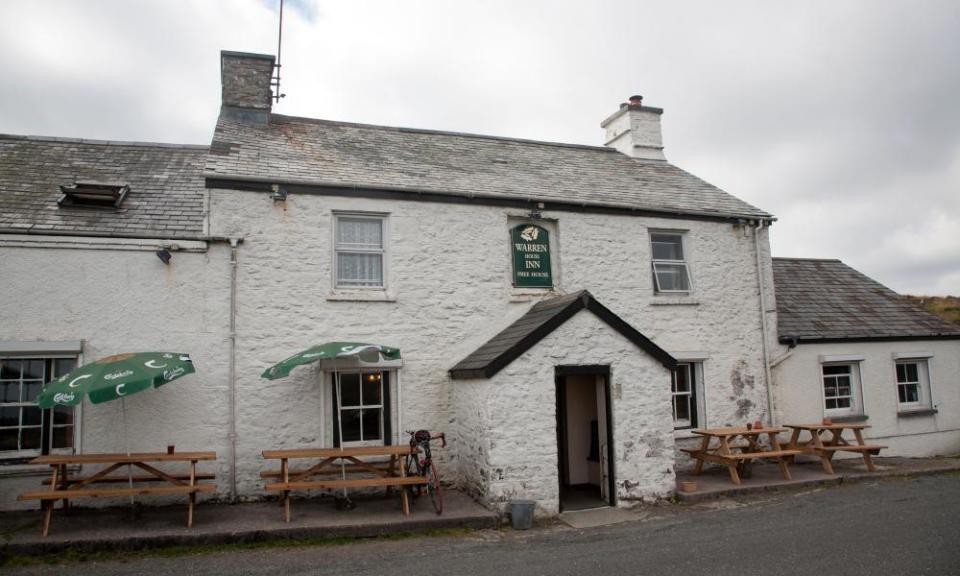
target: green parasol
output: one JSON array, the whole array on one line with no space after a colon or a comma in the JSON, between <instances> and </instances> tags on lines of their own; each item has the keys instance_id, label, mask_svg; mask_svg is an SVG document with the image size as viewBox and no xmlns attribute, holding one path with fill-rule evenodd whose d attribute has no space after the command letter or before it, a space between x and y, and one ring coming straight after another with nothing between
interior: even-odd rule
<instances>
[{"instance_id":1,"label":"green parasol","mask_svg":"<svg viewBox=\"0 0 960 576\"><path fill-rule=\"evenodd\" d=\"M382 358L386 360L400 360L400 349L381 345L353 342L330 342L311 347L296 354L272 366L262 373L260 377L272 380L287 376L293 368L310 363L348 358L357 358L365 362L375 362Z\"/></svg>"},{"instance_id":2,"label":"green parasol","mask_svg":"<svg viewBox=\"0 0 960 576\"><path fill-rule=\"evenodd\" d=\"M58 405L70 406L80 404L84 395L88 396L91 402L96 404L113 400L154 387L159 387L182 376L195 372L192 362L188 354L157 352L129 353L110 356L82 366L52 382L44 388L37 398L40 409L48 409Z\"/></svg>"}]
</instances>

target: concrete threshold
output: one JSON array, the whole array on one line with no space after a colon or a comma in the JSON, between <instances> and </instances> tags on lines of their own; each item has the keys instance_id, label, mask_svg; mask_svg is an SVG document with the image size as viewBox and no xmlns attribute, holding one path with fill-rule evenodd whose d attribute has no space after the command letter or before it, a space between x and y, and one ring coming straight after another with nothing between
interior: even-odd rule
<instances>
[{"instance_id":1,"label":"concrete threshold","mask_svg":"<svg viewBox=\"0 0 960 576\"><path fill-rule=\"evenodd\" d=\"M43 515L38 511L0 513L2 553L17 555L48 555L70 550L85 552L125 551L180 546L202 546L226 544L246 544L282 540L317 541L341 538L362 538L457 529L496 529L499 524L499 516L460 492L449 490L444 493L444 513L437 516L427 499L419 498L409 517L402 514L399 497L356 499L356 508L348 511L337 510L333 499L329 497L293 500L291 523L284 523L282 505L276 501L233 504L197 504L192 528L186 528L186 505L89 508L55 509L49 535L45 538L39 533Z\"/></svg>"},{"instance_id":2,"label":"concrete threshold","mask_svg":"<svg viewBox=\"0 0 960 576\"><path fill-rule=\"evenodd\" d=\"M676 496L678 501L688 503L788 489L810 487L836 485L844 483L891 477L903 477L960 472L960 457L914 458L884 457L874 457L875 472L868 471L861 458L834 460L833 465L835 474L831 475L824 472L818 460L798 463L790 466L791 480L784 480L778 467L771 463L757 463L753 465L751 477L742 479L741 485L733 484L725 467L707 467L699 477L689 472L678 473ZM680 489L684 481L695 481L698 488L693 492L685 492Z\"/></svg>"}]
</instances>

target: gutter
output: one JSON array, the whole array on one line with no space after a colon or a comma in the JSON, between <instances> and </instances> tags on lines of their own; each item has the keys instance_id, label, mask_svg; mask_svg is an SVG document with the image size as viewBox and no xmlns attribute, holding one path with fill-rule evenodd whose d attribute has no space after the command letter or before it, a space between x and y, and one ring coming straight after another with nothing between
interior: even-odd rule
<instances>
[{"instance_id":1,"label":"gutter","mask_svg":"<svg viewBox=\"0 0 960 576\"><path fill-rule=\"evenodd\" d=\"M765 286L763 270L761 261L759 239L759 234L765 223L765 220L757 220L754 225L754 246L755 250L756 266L758 277L760 308L760 321L762 341L762 359L764 370L764 376L767 400L768 404L768 422L772 427L774 424L774 419L773 398L771 384L771 371L767 345L768 335L766 317L766 309Z\"/></svg>"}]
</instances>

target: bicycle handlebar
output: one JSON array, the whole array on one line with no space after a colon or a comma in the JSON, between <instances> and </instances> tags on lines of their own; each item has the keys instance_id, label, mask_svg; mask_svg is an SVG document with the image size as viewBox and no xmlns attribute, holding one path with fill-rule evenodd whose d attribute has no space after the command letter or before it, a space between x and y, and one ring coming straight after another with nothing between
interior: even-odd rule
<instances>
[{"instance_id":1,"label":"bicycle handlebar","mask_svg":"<svg viewBox=\"0 0 960 576\"><path fill-rule=\"evenodd\" d=\"M445 433L441 432L437 433L431 433L427 431L430 436L430 440L441 440L441 447L446 447ZM411 438L415 436L418 431L405 430L406 433L411 436Z\"/></svg>"}]
</instances>

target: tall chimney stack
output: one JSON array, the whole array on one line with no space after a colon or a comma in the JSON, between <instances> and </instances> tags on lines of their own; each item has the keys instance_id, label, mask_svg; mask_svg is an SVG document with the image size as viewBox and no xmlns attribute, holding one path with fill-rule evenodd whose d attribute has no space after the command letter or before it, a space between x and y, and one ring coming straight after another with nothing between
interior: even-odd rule
<instances>
[{"instance_id":1,"label":"tall chimney stack","mask_svg":"<svg viewBox=\"0 0 960 576\"><path fill-rule=\"evenodd\" d=\"M620 109L601 123L601 128L605 129L605 146L610 146L631 157L649 160L666 160L663 151L661 124L660 118L664 109L642 105L643 96L638 95L629 97L628 102L620 105Z\"/></svg>"},{"instance_id":2,"label":"tall chimney stack","mask_svg":"<svg viewBox=\"0 0 960 576\"><path fill-rule=\"evenodd\" d=\"M271 55L226 51L221 51L222 112L238 120L265 124L268 120L272 105L271 81L274 69L275 57Z\"/></svg>"}]
</instances>

